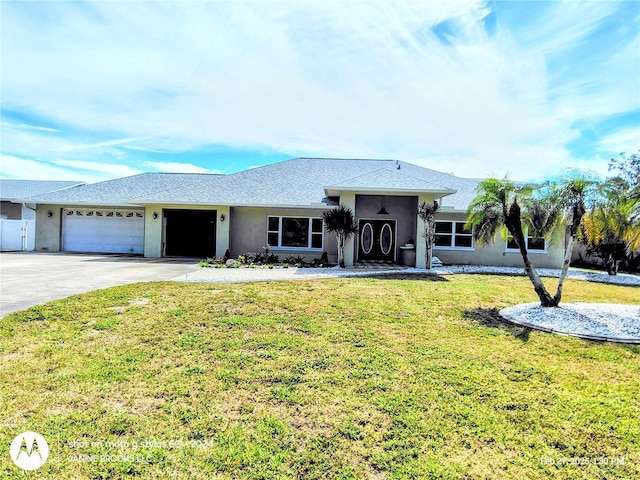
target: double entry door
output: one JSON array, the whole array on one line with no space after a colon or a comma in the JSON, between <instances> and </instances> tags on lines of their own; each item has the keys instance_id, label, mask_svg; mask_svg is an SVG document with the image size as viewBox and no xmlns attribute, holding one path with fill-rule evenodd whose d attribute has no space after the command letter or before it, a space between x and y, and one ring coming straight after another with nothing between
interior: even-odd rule
<instances>
[{"instance_id":1,"label":"double entry door","mask_svg":"<svg viewBox=\"0 0 640 480\"><path fill-rule=\"evenodd\" d=\"M359 237L358 246L358 261L395 261L396 239L396 220L372 220L360 219L358 224L359 228L358 233Z\"/></svg>"}]
</instances>

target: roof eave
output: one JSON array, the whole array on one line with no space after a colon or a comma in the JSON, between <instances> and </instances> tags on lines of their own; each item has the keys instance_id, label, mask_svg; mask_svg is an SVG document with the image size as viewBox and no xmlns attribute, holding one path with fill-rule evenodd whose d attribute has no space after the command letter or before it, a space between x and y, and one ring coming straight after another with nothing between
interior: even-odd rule
<instances>
[{"instance_id":1,"label":"roof eave","mask_svg":"<svg viewBox=\"0 0 640 480\"><path fill-rule=\"evenodd\" d=\"M327 186L324 188L327 196L339 196L340 192L351 192L361 194L393 194L402 196L428 194L441 197L454 194L458 191L451 189L409 189L387 188L354 187Z\"/></svg>"},{"instance_id":2,"label":"roof eave","mask_svg":"<svg viewBox=\"0 0 640 480\"><path fill-rule=\"evenodd\" d=\"M126 207L130 208L135 207L140 207L140 205L130 203L126 202L103 202L87 201L83 202L79 201L43 201L31 200L24 203L29 203L39 205L56 205L64 207Z\"/></svg>"},{"instance_id":3,"label":"roof eave","mask_svg":"<svg viewBox=\"0 0 640 480\"><path fill-rule=\"evenodd\" d=\"M205 207L241 207L264 208L284 208L307 209L325 209L331 206L328 204L317 202L306 204L278 204L256 203L228 202L205 202L207 203L200 202L172 201L162 200L164 201L152 200L136 200L135 203L139 206L182 206Z\"/></svg>"}]
</instances>

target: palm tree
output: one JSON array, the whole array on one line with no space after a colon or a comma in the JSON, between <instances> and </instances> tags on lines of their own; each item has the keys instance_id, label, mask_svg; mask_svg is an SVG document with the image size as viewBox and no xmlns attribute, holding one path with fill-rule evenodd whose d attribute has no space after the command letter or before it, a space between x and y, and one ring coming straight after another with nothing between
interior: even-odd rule
<instances>
[{"instance_id":1,"label":"palm tree","mask_svg":"<svg viewBox=\"0 0 640 480\"><path fill-rule=\"evenodd\" d=\"M472 229L474 237L481 244L493 241L499 229L505 238L507 231L511 234L521 254L526 272L543 307L556 307L560 303L563 284L567 274L574 242L584 214L584 191L586 183L577 179L556 183L547 183L535 198L524 190L517 188L513 182L506 180L488 179L481 182L477 188L477 194L468 208L468 219L466 228ZM526 228L530 234L550 240L560 227L564 228L564 247L565 253L556 294L552 297L545 287L537 271L531 262L528 254L525 233Z\"/></svg>"},{"instance_id":2,"label":"palm tree","mask_svg":"<svg viewBox=\"0 0 640 480\"><path fill-rule=\"evenodd\" d=\"M640 206L640 202L633 193L629 194L629 188L625 181L618 178L613 178L604 183L599 190L600 195L598 200L585 217L582 230L583 240L587 247L588 252L594 253L602 259L609 275L617 275L619 263L640 248L640 226L635 217Z\"/></svg>"},{"instance_id":3,"label":"palm tree","mask_svg":"<svg viewBox=\"0 0 640 480\"><path fill-rule=\"evenodd\" d=\"M531 204L529 215L529 223L534 235L544 237L552 241L552 235L556 232L564 233L561 238L564 248L564 260L559 277L557 289L553 299L554 307L560 303L564 282L572 259L573 247L580 232L580 227L586 211L585 200L595 182L589 179L587 173L574 172L559 181L547 182L539 191L537 196Z\"/></svg>"},{"instance_id":4,"label":"palm tree","mask_svg":"<svg viewBox=\"0 0 640 480\"><path fill-rule=\"evenodd\" d=\"M429 271L432 267L432 251L435 235L435 216L439 206L436 200L432 204L427 204L425 201L419 204L417 213L419 217L423 222L424 226L424 235L426 248L425 257L426 262L424 263Z\"/></svg>"},{"instance_id":5,"label":"palm tree","mask_svg":"<svg viewBox=\"0 0 640 480\"><path fill-rule=\"evenodd\" d=\"M353 212L347 206L341 205L334 209L324 211L322 215L325 225L325 230L336 235L338 246L338 261L341 268L345 268L344 255L344 247L347 240L358 231Z\"/></svg>"}]
</instances>

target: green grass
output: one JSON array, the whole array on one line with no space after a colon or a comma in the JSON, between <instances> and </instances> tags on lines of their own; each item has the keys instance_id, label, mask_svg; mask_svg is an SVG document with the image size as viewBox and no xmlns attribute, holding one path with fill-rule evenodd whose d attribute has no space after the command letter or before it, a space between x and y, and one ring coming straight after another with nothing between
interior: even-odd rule
<instances>
[{"instance_id":1,"label":"green grass","mask_svg":"<svg viewBox=\"0 0 640 480\"><path fill-rule=\"evenodd\" d=\"M270 478L330 479L341 478L541 479L640 478L640 347L596 343L517 328L496 322L493 309L536 300L527 278L455 275L442 282L370 278L218 285L167 283L136 284L79 295L14 314L0 321L0 478L92 479L147 478L159 479ZM48 462L35 474L22 474L8 459L12 437L25 430L37 431L48 439L52 452ZM565 301L640 303L639 289L567 281ZM553 465L548 462L585 462L586 457L610 464ZM90 456L111 455L97 462L86 461Z\"/></svg>"}]
</instances>

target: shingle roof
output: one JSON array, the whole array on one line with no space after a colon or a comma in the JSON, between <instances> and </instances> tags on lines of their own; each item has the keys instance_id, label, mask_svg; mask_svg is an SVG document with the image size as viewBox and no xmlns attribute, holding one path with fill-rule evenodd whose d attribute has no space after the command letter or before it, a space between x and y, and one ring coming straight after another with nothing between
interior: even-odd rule
<instances>
[{"instance_id":1,"label":"shingle roof","mask_svg":"<svg viewBox=\"0 0 640 480\"><path fill-rule=\"evenodd\" d=\"M85 205L122 205L143 204L304 206L320 205L333 190L360 190L408 192L435 192L446 195L443 199L443 207L465 209L475 193L477 181L465 179L408 163L390 160L329 159L325 158L297 158L228 175L148 173L84 186L40 196L29 200L37 203Z\"/></svg>"},{"instance_id":2,"label":"shingle roof","mask_svg":"<svg viewBox=\"0 0 640 480\"><path fill-rule=\"evenodd\" d=\"M194 184L203 174L144 173L137 175L90 184L28 198L29 202L45 204L126 206L131 204L126 201L137 196L163 192L180 186ZM204 175L214 177L218 175Z\"/></svg>"},{"instance_id":3,"label":"shingle roof","mask_svg":"<svg viewBox=\"0 0 640 480\"><path fill-rule=\"evenodd\" d=\"M397 167L393 169L384 168L368 173L351 178L342 180L333 185L324 187L327 190L349 190L353 191L362 190L397 191L395 192L408 191L414 192L427 190L450 193L455 193L452 189L439 185L433 183L424 179L404 174Z\"/></svg>"},{"instance_id":4,"label":"shingle roof","mask_svg":"<svg viewBox=\"0 0 640 480\"><path fill-rule=\"evenodd\" d=\"M471 189L471 199L477 182L471 181L404 162L392 160L329 159L324 158L297 158L224 176L216 177L203 176L194 184L173 189L169 192L158 192L152 195L137 196L130 201L145 203L170 203L207 205L216 204L241 205L263 205L304 206L320 204L326 196L328 187L339 187L343 181L342 190L346 190L358 183L364 184L365 180L371 181L370 189L378 189L424 191L435 191L440 192ZM448 205L457 206L465 196L456 194L446 197ZM354 185L347 185L348 179L353 179ZM459 208L467 208L465 204Z\"/></svg>"},{"instance_id":5,"label":"shingle roof","mask_svg":"<svg viewBox=\"0 0 640 480\"><path fill-rule=\"evenodd\" d=\"M0 198L3 200L20 200L27 197L44 194L50 192L68 188L79 185L82 185L86 182L70 181L48 181L0 179Z\"/></svg>"}]
</instances>

